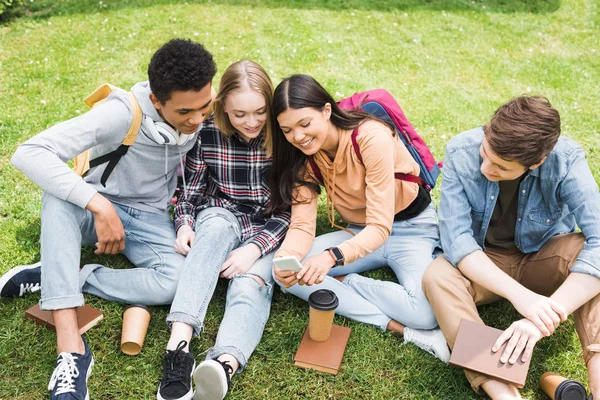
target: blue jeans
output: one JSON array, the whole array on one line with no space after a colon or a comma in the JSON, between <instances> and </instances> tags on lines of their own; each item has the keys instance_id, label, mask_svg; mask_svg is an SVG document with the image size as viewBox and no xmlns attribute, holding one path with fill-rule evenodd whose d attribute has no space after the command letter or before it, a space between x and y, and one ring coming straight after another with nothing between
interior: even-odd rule
<instances>
[{"instance_id":1,"label":"blue jeans","mask_svg":"<svg viewBox=\"0 0 600 400\"><path fill-rule=\"evenodd\" d=\"M87 264L80 270L81 245L93 246L97 241L93 213L66 201L61 200L44 192L41 217L42 221L41 236L41 294L40 307L45 310L52 310L77 307L84 304L83 291L113 301L150 305L170 304L173 298L184 257L174 251L175 234L173 224L168 211L157 213L146 212L112 203L122 222L125 233L125 248L123 253L137 268L113 269L97 264Z\"/></svg>"},{"instance_id":2,"label":"blue jeans","mask_svg":"<svg viewBox=\"0 0 600 400\"><path fill-rule=\"evenodd\" d=\"M329 289L335 292L340 301L336 313L358 321L377 326L385 330L391 318L408 327L419 329L432 329L438 326L433 311L423 293L421 286L422 277L427 267L439 252L439 236L436 212L431 204L420 215L405 221L395 221L389 238L380 248L348 265L332 268L324 281L320 284L309 286L296 284L284 290L306 300L313 291L320 289ZM306 257L310 257L351 238L350 233L343 231L338 231L318 236ZM398 283L373 279L358 275L358 273L386 266L391 268L397 277ZM364 227L349 225L351 231L358 233ZM332 277L348 274L341 283Z\"/></svg>"},{"instance_id":3,"label":"blue jeans","mask_svg":"<svg viewBox=\"0 0 600 400\"><path fill-rule=\"evenodd\" d=\"M174 322L183 322L193 327L195 336L200 334L208 306L214 292L222 266L232 251L246 243L240 243L240 227L236 217L229 211L223 208L212 207L197 213L194 243L186 258L181 276L167 321L169 326ZM251 355L260 341L264 328L269 316L273 291L272 262L274 251L255 261L246 274L237 274L230 280L227 292L225 313L218 332L215 345L207 353L206 359L215 359L225 353L233 355L241 365L238 371L242 371ZM262 279L264 284L258 282L253 275Z\"/></svg>"}]
</instances>

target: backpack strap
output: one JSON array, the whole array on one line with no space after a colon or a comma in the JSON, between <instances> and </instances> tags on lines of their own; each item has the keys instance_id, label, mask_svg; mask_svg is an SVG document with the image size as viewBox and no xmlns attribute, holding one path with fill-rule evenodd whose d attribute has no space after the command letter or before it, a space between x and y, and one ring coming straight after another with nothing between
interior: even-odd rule
<instances>
[{"instance_id":1,"label":"backpack strap","mask_svg":"<svg viewBox=\"0 0 600 400\"><path fill-rule=\"evenodd\" d=\"M311 155L312 156L308 156L308 161L315 176L321 184L322 182L323 184L323 178L319 168L314 160L313 156Z\"/></svg>"},{"instance_id":2,"label":"backpack strap","mask_svg":"<svg viewBox=\"0 0 600 400\"><path fill-rule=\"evenodd\" d=\"M89 167L92 168L105 163L108 163L101 177L101 184L106 188L106 181L122 157L127 153L130 146L134 143L141 126L142 116L142 110L135 96L130 91L129 96L129 100L132 111L132 121L125 137L120 146L115 150L106 154L89 161Z\"/></svg>"},{"instance_id":3,"label":"backpack strap","mask_svg":"<svg viewBox=\"0 0 600 400\"><path fill-rule=\"evenodd\" d=\"M414 175L402 173L394 173L395 179L415 183L428 189L428 186L424 180L421 177ZM360 150L357 140L358 128L355 128L351 135L352 144L355 152L360 162L364 164Z\"/></svg>"}]
</instances>

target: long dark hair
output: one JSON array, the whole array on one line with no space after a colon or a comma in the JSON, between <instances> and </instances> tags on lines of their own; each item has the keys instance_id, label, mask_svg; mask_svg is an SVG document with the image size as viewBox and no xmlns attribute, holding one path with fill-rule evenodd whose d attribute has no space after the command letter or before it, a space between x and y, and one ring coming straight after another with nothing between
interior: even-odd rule
<instances>
[{"instance_id":1,"label":"long dark hair","mask_svg":"<svg viewBox=\"0 0 600 400\"><path fill-rule=\"evenodd\" d=\"M270 213L278 212L286 210L295 202L302 202L308 200L294 197L294 188L301 186L306 186L316 193L320 193L320 186L313 182L308 182L304 180L307 156L300 150L286 140L277 120L277 116L289 109L312 108L322 112L328 102L331 106L331 123L340 130L353 130L366 120L375 118L369 114L358 110L353 111L340 109L336 102L328 92L311 76L301 74L297 74L284 79L275 89L271 116L273 129L272 147L273 161L270 177L271 195L269 209Z\"/></svg>"}]
</instances>

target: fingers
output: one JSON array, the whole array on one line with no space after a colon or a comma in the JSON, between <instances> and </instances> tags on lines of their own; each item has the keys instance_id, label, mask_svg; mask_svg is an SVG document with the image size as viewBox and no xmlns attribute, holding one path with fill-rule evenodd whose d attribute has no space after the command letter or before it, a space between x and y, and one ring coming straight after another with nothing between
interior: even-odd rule
<instances>
[{"instance_id":1,"label":"fingers","mask_svg":"<svg viewBox=\"0 0 600 400\"><path fill-rule=\"evenodd\" d=\"M98 255L104 254L105 248L105 244L100 242L95 243L96 248L97 249L93 252Z\"/></svg>"},{"instance_id":2,"label":"fingers","mask_svg":"<svg viewBox=\"0 0 600 400\"><path fill-rule=\"evenodd\" d=\"M187 240L184 238L177 238L175 242L175 251L178 253L183 255L187 255L191 249L187 244Z\"/></svg>"},{"instance_id":3,"label":"fingers","mask_svg":"<svg viewBox=\"0 0 600 400\"><path fill-rule=\"evenodd\" d=\"M315 281L315 284L319 284L323 282L324 281L326 276L328 275L325 274L320 274Z\"/></svg>"},{"instance_id":4,"label":"fingers","mask_svg":"<svg viewBox=\"0 0 600 400\"><path fill-rule=\"evenodd\" d=\"M303 280L303 278L306 273L310 268L310 265L304 263L300 271L296 274L296 278L299 280Z\"/></svg>"},{"instance_id":5,"label":"fingers","mask_svg":"<svg viewBox=\"0 0 600 400\"><path fill-rule=\"evenodd\" d=\"M505 363L508 361L516 347L521 335L519 332L514 332L509 341L501 357L500 356L500 361L501 363Z\"/></svg>"},{"instance_id":6,"label":"fingers","mask_svg":"<svg viewBox=\"0 0 600 400\"><path fill-rule=\"evenodd\" d=\"M567 320L568 316L568 314L565 308L559 303L551 299L551 303L550 304L552 309L559 317L560 318L560 322L563 322Z\"/></svg>"},{"instance_id":7,"label":"fingers","mask_svg":"<svg viewBox=\"0 0 600 400\"><path fill-rule=\"evenodd\" d=\"M498 338L492 347L492 352L497 352L504 343L505 342L513 335L514 330L511 325L511 327L507 328Z\"/></svg>"},{"instance_id":8,"label":"fingers","mask_svg":"<svg viewBox=\"0 0 600 400\"><path fill-rule=\"evenodd\" d=\"M536 341L531 339L530 339L527 344L525 348L525 351L523 352L522 361L525 362L532 356L533 350L536 343Z\"/></svg>"},{"instance_id":9,"label":"fingers","mask_svg":"<svg viewBox=\"0 0 600 400\"><path fill-rule=\"evenodd\" d=\"M521 335L521 336L518 341L510 359L508 360L509 364L515 364L528 343L529 339L527 335Z\"/></svg>"},{"instance_id":10,"label":"fingers","mask_svg":"<svg viewBox=\"0 0 600 400\"><path fill-rule=\"evenodd\" d=\"M221 268L220 271L223 272L229 268L232 264L233 263L231 257L228 257L230 258L226 259Z\"/></svg>"},{"instance_id":11,"label":"fingers","mask_svg":"<svg viewBox=\"0 0 600 400\"><path fill-rule=\"evenodd\" d=\"M313 285L314 281L319 274L318 270L314 267L310 267L303 277L300 281L300 284Z\"/></svg>"},{"instance_id":12,"label":"fingers","mask_svg":"<svg viewBox=\"0 0 600 400\"><path fill-rule=\"evenodd\" d=\"M531 320L544 336L549 336L550 334L549 330L548 329L545 324L538 315L535 315L533 319Z\"/></svg>"},{"instance_id":13,"label":"fingers","mask_svg":"<svg viewBox=\"0 0 600 400\"><path fill-rule=\"evenodd\" d=\"M550 315L555 315L555 318L559 318L552 310L548 310L551 312L547 313L542 313L539 315L540 319L544 325L547 330L547 333L543 332L544 335L547 336L551 335L554 331L555 329L555 325L553 320Z\"/></svg>"},{"instance_id":14,"label":"fingers","mask_svg":"<svg viewBox=\"0 0 600 400\"><path fill-rule=\"evenodd\" d=\"M286 289L294 285L299 281L296 276L296 272L288 270L281 270L274 265L273 267L274 271L275 279L281 283Z\"/></svg>"}]
</instances>

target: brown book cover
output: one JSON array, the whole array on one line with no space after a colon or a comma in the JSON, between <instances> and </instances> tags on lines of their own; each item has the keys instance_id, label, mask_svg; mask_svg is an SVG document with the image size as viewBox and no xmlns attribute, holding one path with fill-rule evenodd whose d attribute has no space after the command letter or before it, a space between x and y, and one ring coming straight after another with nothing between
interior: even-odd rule
<instances>
[{"instance_id":1,"label":"brown book cover","mask_svg":"<svg viewBox=\"0 0 600 400\"><path fill-rule=\"evenodd\" d=\"M77 308L77 313L79 329L79 335L84 333L103 319L103 313L99 310L87 305L85 305ZM36 323L44 326L51 330L56 330L51 311L45 311L40 309L39 304L37 304L26 310L25 317L28 319L34 320Z\"/></svg>"},{"instance_id":2,"label":"brown book cover","mask_svg":"<svg viewBox=\"0 0 600 400\"><path fill-rule=\"evenodd\" d=\"M338 373L351 331L351 328L333 325L329 339L322 342L317 342L310 339L307 327L297 352L294 358L295 365L299 367L313 369L335 375Z\"/></svg>"},{"instance_id":3,"label":"brown book cover","mask_svg":"<svg viewBox=\"0 0 600 400\"><path fill-rule=\"evenodd\" d=\"M478 323L462 319L459 328L457 336L450 360L449 364L485 374L510 383L515 384L518 388L522 388L525 383L531 359L526 362L521 361L521 355L515 364L503 363L499 361L506 347L506 341L499 350L494 354L491 350L492 346L503 331Z\"/></svg>"}]
</instances>

